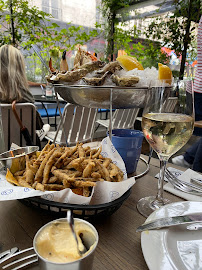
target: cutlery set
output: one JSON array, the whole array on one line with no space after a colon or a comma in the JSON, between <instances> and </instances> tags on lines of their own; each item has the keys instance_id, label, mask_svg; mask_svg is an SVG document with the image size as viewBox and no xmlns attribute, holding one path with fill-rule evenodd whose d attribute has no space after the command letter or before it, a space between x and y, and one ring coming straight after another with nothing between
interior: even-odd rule
<instances>
[{"instance_id":1,"label":"cutlery set","mask_svg":"<svg viewBox=\"0 0 202 270\"><path fill-rule=\"evenodd\" d=\"M174 186L174 188L175 188L183 192L191 194L191 195L202 196L202 180L194 178L189 181L191 182L188 182L181 180L176 177L167 169L165 171L165 175L168 180L168 182Z\"/></svg>"}]
</instances>

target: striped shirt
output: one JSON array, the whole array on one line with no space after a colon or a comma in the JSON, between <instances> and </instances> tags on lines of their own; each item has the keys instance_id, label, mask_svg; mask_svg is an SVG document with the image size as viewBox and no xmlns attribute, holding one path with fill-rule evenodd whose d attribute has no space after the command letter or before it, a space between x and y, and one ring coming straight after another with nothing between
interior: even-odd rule
<instances>
[{"instance_id":1,"label":"striped shirt","mask_svg":"<svg viewBox=\"0 0 202 270\"><path fill-rule=\"evenodd\" d=\"M197 45L197 68L195 77L194 82L194 92L197 92L202 94L202 16L201 16L198 27Z\"/></svg>"}]
</instances>

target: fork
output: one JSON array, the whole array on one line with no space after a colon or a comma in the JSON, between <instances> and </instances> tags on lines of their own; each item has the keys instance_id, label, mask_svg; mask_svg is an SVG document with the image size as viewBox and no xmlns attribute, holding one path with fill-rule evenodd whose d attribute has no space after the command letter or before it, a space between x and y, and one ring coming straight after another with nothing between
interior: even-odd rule
<instances>
[{"instance_id":1,"label":"fork","mask_svg":"<svg viewBox=\"0 0 202 270\"><path fill-rule=\"evenodd\" d=\"M183 186L180 184L170 179L169 180L169 181L174 187L175 188L181 191L189 194L198 196L202 196L202 193L194 190L190 188L187 186L188 187Z\"/></svg>"},{"instance_id":2,"label":"fork","mask_svg":"<svg viewBox=\"0 0 202 270\"><path fill-rule=\"evenodd\" d=\"M173 175L166 169L165 174L166 177L171 184L177 189L186 193L187 193L198 196L202 196L202 189L194 185L183 181L178 179Z\"/></svg>"},{"instance_id":3,"label":"fork","mask_svg":"<svg viewBox=\"0 0 202 270\"><path fill-rule=\"evenodd\" d=\"M193 188L191 189L195 190L199 192L202 192L202 187L199 186L199 185L189 182L184 181L179 179L175 176L167 169L166 170L166 177L171 178L175 181L182 185L183 186Z\"/></svg>"},{"instance_id":4,"label":"fork","mask_svg":"<svg viewBox=\"0 0 202 270\"><path fill-rule=\"evenodd\" d=\"M0 269L5 270L16 270L24 268L30 265L38 262L38 257L34 251L34 249L32 246L31 248L25 249L15 253L7 258L1 260L0 267Z\"/></svg>"}]
</instances>

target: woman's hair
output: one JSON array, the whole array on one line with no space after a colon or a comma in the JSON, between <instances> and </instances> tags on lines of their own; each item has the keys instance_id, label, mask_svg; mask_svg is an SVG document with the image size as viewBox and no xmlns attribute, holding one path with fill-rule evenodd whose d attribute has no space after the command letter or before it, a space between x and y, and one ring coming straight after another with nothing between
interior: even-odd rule
<instances>
[{"instance_id":1,"label":"woman's hair","mask_svg":"<svg viewBox=\"0 0 202 270\"><path fill-rule=\"evenodd\" d=\"M28 84L25 71L25 67L24 58L20 51L11 45L3 45L0 49L0 100L3 101L7 102L11 102L14 100L20 101L22 97L21 91L23 90L29 92Z\"/></svg>"}]
</instances>

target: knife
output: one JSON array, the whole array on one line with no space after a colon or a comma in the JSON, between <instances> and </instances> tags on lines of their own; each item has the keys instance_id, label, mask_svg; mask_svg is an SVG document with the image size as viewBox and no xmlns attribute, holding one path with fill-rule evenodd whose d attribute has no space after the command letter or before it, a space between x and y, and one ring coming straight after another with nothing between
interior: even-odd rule
<instances>
[{"instance_id":1,"label":"knife","mask_svg":"<svg viewBox=\"0 0 202 270\"><path fill-rule=\"evenodd\" d=\"M196 214L191 214L182 216L168 217L157 219L151 222L149 222L145 223L137 228L136 232L141 232L147 230L151 230L163 228L179 225L185 224L196 223L201 223L202 225L202 213L194 213Z\"/></svg>"}]
</instances>

